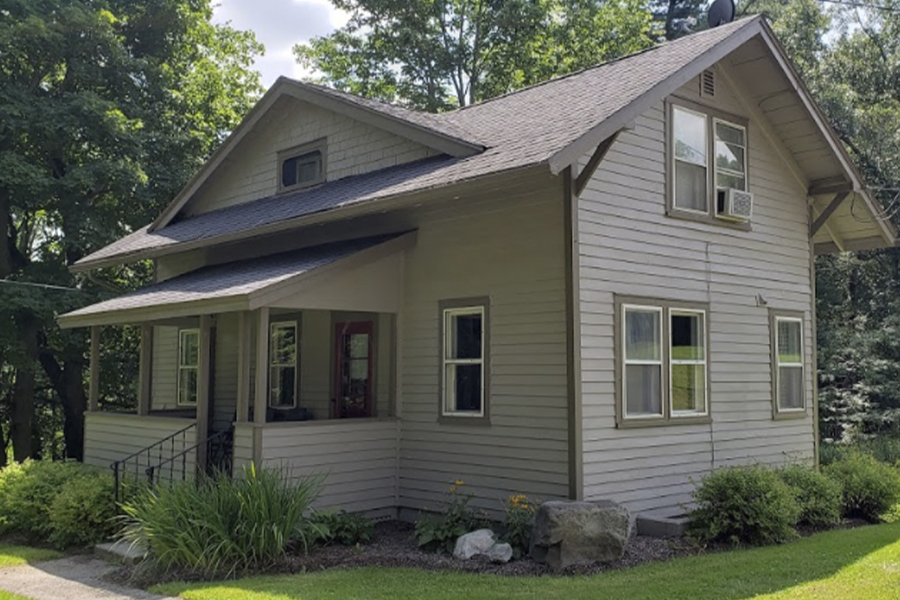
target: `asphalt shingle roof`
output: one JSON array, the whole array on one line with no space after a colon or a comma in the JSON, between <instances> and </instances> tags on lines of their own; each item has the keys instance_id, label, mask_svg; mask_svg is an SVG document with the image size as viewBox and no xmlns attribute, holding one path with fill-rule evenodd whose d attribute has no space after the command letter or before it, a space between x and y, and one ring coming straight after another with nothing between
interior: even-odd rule
<instances>
[{"instance_id":1,"label":"asphalt shingle roof","mask_svg":"<svg viewBox=\"0 0 900 600\"><path fill-rule=\"evenodd\" d=\"M666 80L669 76L741 29L757 22L753 17L694 34L603 64L455 111L436 115L421 113L315 86L336 98L380 111L448 136L456 137L486 147L483 152L464 158L438 157L326 183L314 189L261 199L183 219L152 232L145 227L84 258L83 265L140 256L147 251L175 248L182 244L253 231L264 226L422 190L449 185L488 175L545 163L555 154Z\"/></svg>"},{"instance_id":2,"label":"asphalt shingle roof","mask_svg":"<svg viewBox=\"0 0 900 600\"><path fill-rule=\"evenodd\" d=\"M260 258L235 262L203 268L66 314L63 319L75 319L91 315L192 302L202 300L236 298L244 297L296 276L304 274L396 237L390 235L363 238L327 244Z\"/></svg>"}]
</instances>

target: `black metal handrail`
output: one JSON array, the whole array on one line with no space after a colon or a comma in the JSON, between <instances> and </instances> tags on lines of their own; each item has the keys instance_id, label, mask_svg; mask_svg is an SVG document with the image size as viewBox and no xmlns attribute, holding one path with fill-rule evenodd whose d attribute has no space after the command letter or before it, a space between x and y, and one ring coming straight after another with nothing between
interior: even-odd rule
<instances>
[{"instance_id":1,"label":"black metal handrail","mask_svg":"<svg viewBox=\"0 0 900 600\"><path fill-rule=\"evenodd\" d=\"M129 463L133 463L133 471L135 479L139 479L142 468L146 473L147 467L153 466L154 459L158 462L164 461L164 454L169 457L176 454L176 450L184 451L188 444L187 435L189 431L196 429L196 422L191 424L152 444L134 453L112 463L110 467L114 472L115 498L117 508L122 500L122 485L124 481L124 476L128 473Z\"/></svg>"},{"instance_id":2,"label":"black metal handrail","mask_svg":"<svg viewBox=\"0 0 900 600\"><path fill-rule=\"evenodd\" d=\"M145 471L148 482L152 485L160 484L161 473L167 472L169 484L179 480L183 481L187 480L189 472L188 458L193 451L194 455L194 470L201 466L206 473L219 472L230 476L232 472L233 454L233 427L214 434L205 440L183 450L154 465L148 466ZM205 465L197 465L197 450L204 446L206 450L206 458Z\"/></svg>"}]
</instances>

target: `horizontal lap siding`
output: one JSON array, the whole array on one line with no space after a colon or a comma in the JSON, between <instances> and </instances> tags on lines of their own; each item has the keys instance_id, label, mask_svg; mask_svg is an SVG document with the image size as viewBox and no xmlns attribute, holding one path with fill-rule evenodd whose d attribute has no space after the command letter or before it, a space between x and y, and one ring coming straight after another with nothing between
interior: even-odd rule
<instances>
[{"instance_id":1,"label":"horizontal lap siding","mask_svg":"<svg viewBox=\"0 0 900 600\"><path fill-rule=\"evenodd\" d=\"M386 131L295 99L282 98L273 108L270 114L248 134L192 199L187 211L193 215L277 194L277 152L325 138L327 145L325 152L326 179L330 181L374 171L436 155L436 151Z\"/></svg>"},{"instance_id":2,"label":"horizontal lap siding","mask_svg":"<svg viewBox=\"0 0 900 600\"><path fill-rule=\"evenodd\" d=\"M584 492L587 499L609 498L623 502L631 509L681 511L680 505L690 500L693 483L715 466L751 462L775 463L811 458L813 451L812 408L804 419L781 421L772 420L769 308L804 312L807 403L812 399L812 365L811 296L805 191L780 162L777 154L751 122L749 130L749 182L756 199L751 233L671 218L665 216L665 152L664 105L660 103L637 120L633 129L622 133L582 195L579 206L584 475ZM614 294L709 303L711 424L632 429L615 429ZM740 115L741 109L720 78L716 108ZM697 101L695 81L678 92ZM759 306L758 294L769 304Z\"/></svg>"},{"instance_id":3,"label":"horizontal lap siding","mask_svg":"<svg viewBox=\"0 0 900 600\"><path fill-rule=\"evenodd\" d=\"M401 375L402 405L400 506L417 510L439 508L450 483L461 478L479 506L496 510L501 499L513 493L523 493L548 499L568 496L566 329L562 182L546 178L518 181L488 198L466 198L474 204L443 207L421 215L416 246L406 254L405 300L401 326ZM439 423L439 302L443 300L490 296L490 426L476 426L465 422Z\"/></svg>"},{"instance_id":4,"label":"horizontal lap siding","mask_svg":"<svg viewBox=\"0 0 900 600\"><path fill-rule=\"evenodd\" d=\"M85 413L85 440L84 463L106 467L165 438L190 425L193 421L186 419L151 417L138 417L134 415L120 415L112 413ZM150 464L154 465L173 456L173 446L165 443L162 448L154 450ZM193 452L186 454L185 464L188 472L193 472L195 461ZM188 448L195 443L195 433L188 432L185 444ZM174 447L174 452L178 453L183 449L180 436ZM140 475L148 465L144 457L140 466ZM181 471L182 463L179 458L177 469ZM168 478L168 470L161 473L164 478Z\"/></svg>"},{"instance_id":5,"label":"horizontal lap siding","mask_svg":"<svg viewBox=\"0 0 900 600\"><path fill-rule=\"evenodd\" d=\"M316 505L322 507L341 509L353 512L394 509L397 499L397 466L398 422L391 421L350 421L271 427L262 430L262 460L264 465L285 468L293 478L321 475L325 477L325 487Z\"/></svg>"},{"instance_id":6,"label":"horizontal lap siding","mask_svg":"<svg viewBox=\"0 0 900 600\"><path fill-rule=\"evenodd\" d=\"M178 327L158 326L153 328L153 358L151 368L152 383L151 388L151 410L158 410L173 409L177 408L178 334Z\"/></svg>"}]
</instances>

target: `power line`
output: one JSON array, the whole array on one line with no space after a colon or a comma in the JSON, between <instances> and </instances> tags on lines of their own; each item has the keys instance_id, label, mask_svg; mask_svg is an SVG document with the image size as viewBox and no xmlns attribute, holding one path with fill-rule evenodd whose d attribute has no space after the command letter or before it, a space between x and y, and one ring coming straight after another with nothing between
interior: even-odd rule
<instances>
[{"instance_id":1,"label":"power line","mask_svg":"<svg viewBox=\"0 0 900 600\"><path fill-rule=\"evenodd\" d=\"M19 286L32 287L80 293L89 293L84 290L77 288L68 287L49 284L0 279L0 284L19 285Z\"/></svg>"},{"instance_id":2,"label":"power line","mask_svg":"<svg viewBox=\"0 0 900 600\"><path fill-rule=\"evenodd\" d=\"M858 2L853 0L817 0L820 2L854 8L861 8L884 11L896 14L900 14L900 8L862 2Z\"/></svg>"}]
</instances>

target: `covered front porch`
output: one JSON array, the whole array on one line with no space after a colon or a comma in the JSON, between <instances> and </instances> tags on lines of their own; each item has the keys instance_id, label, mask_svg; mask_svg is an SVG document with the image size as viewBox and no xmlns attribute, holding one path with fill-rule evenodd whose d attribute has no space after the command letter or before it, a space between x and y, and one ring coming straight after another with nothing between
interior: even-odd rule
<instances>
[{"instance_id":1,"label":"covered front porch","mask_svg":"<svg viewBox=\"0 0 900 600\"><path fill-rule=\"evenodd\" d=\"M355 511L391 512L397 504L397 343L400 320L402 253L415 238L411 234L329 244L282 254L203 268L64 316L60 320L64 327L89 326L92 334L89 409L85 419L85 462L103 465L125 460L124 471L146 472L152 468L159 482L187 477L199 470L240 470L249 463L283 468L290 477L326 474L326 487L319 504ZM99 363L101 327L128 325L141 327L139 391L136 410L130 413L100 411Z\"/></svg>"}]
</instances>

